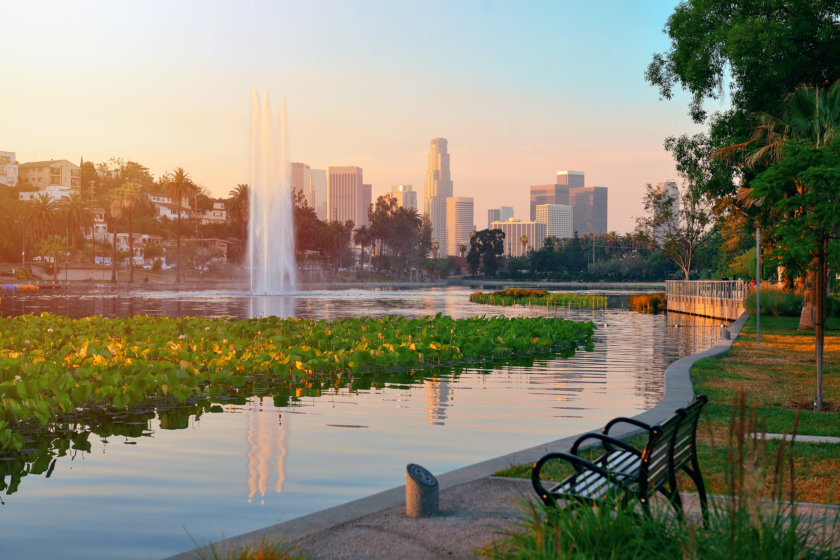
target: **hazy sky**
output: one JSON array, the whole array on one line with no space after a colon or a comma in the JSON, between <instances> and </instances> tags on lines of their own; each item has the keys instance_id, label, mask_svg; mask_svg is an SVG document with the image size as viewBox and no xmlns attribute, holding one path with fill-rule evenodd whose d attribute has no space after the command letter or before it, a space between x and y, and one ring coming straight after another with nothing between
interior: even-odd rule
<instances>
[{"instance_id":1,"label":"hazy sky","mask_svg":"<svg viewBox=\"0 0 840 560\"><path fill-rule=\"evenodd\" d=\"M155 177L180 165L215 196L225 196L238 183L248 182L249 103L252 88L268 92L275 108L286 98L291 158L314 167L360 165L375 197L396 184L413 184L421 200L430 138L448 138L455 196L475 196L475 225L485 228L488 208L509 204L519 218L528 219L528 186L553 182L557 169L584 170L587 185L609 186L609 228L622 232L633 230L645 184L676 178L671 159L662 147L665 136L697 131L688 118L686 95L660 102L657 91L643 81L643 73L654 52L666 51L669 42L661 31L677 0L509 1L471 0L219 1L30 1L5 3L0 28L5 83L0 89L0 150L16 152L19 162L49 159L104 161L116 156L148 165Z\"/></svg>"}]
</instances>

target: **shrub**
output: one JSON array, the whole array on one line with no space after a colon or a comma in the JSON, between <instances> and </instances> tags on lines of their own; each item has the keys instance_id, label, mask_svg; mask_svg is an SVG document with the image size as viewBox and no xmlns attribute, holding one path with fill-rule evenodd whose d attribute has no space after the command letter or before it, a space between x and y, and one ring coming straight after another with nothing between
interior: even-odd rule
<instances>
[{"instance_id":1,"label":"shrub","mask_svg":"<svg viewBox=\"0 0 840 560\"><path fill-rule=\"evenodd\" d=\"M766 315L779 316L799 316L801 312L804 299L801 293L781 289L774 287L762 287L760 293L761 313ZM748 296L745 302L745 306L748 312L754 315L756 311L756 295L754 290Z\"/></svg>"}]
</instances>

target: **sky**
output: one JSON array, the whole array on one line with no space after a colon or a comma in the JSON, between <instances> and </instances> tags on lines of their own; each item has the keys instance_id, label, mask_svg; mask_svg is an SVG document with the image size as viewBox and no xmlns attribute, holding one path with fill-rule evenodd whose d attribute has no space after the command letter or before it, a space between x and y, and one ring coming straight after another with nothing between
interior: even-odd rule
<instances>
[{"instance_id":1,"label":"sky","mask_svg":"<svg viewBox=\"0 0 840 560\"><path fill-rule=\"evenodd\" d=\"M587 185L609 187L608 229L622 233L634 230L646 184L679 179L663 144L665 137L701 131L687 116L688 96L681 92L666 101L642 77L654 53L667 51L670 42L662 30L677 0L508 1L490 0L318 0L238 1L146 0L142 2L28 0L4 5L0 33L4 86L0 87L0 151L15 151L18 163L52 159L101 162L117 157L147 165L155 177L181 166L213 196L226 197L236 184L248 182L251 91L267 92L275 109L285 97L290 158L317 167L359 165L376 198L398 184L413 184L421 201L430 139L440 137L448 139L455 196L474 196L476 227L487 227L487 209L513 205L516 217L529 219L529 185L553 183L557 170L584 171Z\"/></svg>"}]
</instances>

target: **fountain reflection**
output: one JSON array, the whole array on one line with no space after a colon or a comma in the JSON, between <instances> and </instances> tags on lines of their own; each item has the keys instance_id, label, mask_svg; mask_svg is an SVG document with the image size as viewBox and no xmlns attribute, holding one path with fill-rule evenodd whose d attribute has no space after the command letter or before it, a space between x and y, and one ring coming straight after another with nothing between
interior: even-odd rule
<instances>
[{"instance_id":1,"label":"fountain reflection","mask_svg":"<svg viewBox=\"0 0 840 560\"><path fill-rule=\"evenodd\" d=\"M278 493L282 492L285 479L284 461L286 454L286 429L283 416L272 405L264 404L264 397L255 397L250 400L247 410L248 420L248 429L247 440L249 447L247 455L248 485L248 503L252 503L255 496L259 495L259 504L264 505L266 496L272 476L272 465L277 476L274 491Z\"/></svg>"}]
</instances>

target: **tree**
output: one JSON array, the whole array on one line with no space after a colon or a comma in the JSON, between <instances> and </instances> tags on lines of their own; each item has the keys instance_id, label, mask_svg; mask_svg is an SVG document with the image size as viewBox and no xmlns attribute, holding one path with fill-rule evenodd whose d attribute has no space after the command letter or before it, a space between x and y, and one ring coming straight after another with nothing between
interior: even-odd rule
<instances>
[{"instance_id":1,"label":"tree","mask_svg":"<svg viewBox=\"0 0 840 560\"><path fill-rule=\"evenodd\" d=\"M748 168L779 162L790 140L801 140L804 144L817 148L827 146L840 135L840 81L836 81L830 88L814 88L802 85L786 97L780 116L763 113L757 116L759 124L753 131L749 140L717 151L716 155L723 159L729 159L739 152L744 152L744 165ZM819 267L815 265L806 269L805 296L799 326L799 330L811 330L815 328L818 302L816 275ZM772 207L762 208L766 197L788 197L783 190L757 197L748 184L739 193L739 198L743 204L760 209L759 221L763 224L772 226L779 217ZM802 271L802 266L794 268Z\"/></svg>"},{"instance_id":2,"label":"tree","mask_svg":"<svg viewBox=\"0 0 840 560\"><path fill-rule=\"evenodd\" d=\"M524 255L526 251L526 248L528 241L527 235L522 234L519 240L522 248L522 254Z\"/></svg>"},{"instance_id":3,"label":"tree","mask_svg":"<svg viewBox=\"0 0 840 560\"><path fill-rule=\"evenodd\" d=\"M139 184L131 182L125 182L119 192L120 202L128 220L129 267L129 282L134 283L134 248L133 239L132 214L139 198Z\"/></svg>"},{"instance_id":4,"label":"tree","mask_svg":"<svg viewBox=\"0 0 840 560\"><path fill-rule=\"evenodd\" d=\"M165 176L165 184L168 194L175 200L177 216L176 237L176 283L181 283L182 279L181 252L181 242L182 232L181 228L182 216L182 205L184 197L189 197L197 187L192 181L188 173L183 168L179 167Z\"/></svg>"},{"instance_id":5,"label":"tree","mask_svg":"<svg viewBox=\"0 0 840 560\"><path fill-rule=\"evenodd\" d=\"M679 210L675 212L675 206L667 192L648 184L643 204L648 216L637 218L637 231L644 233L658 242L664 254L676 264L682 271L686 280L690 280L690 273L697 249L704 241L712 220L710 205L701 195L685 188L679 200Z\"/></svg>"},{"instance_id":6,"label":"tree","mask_svg":"<svg viewBox=\"0 0 840 560\"><path fill-rule=\"evenodd\" d=\"M59 282L57 278L60 259L63 259L67 251L67 244L65 238L59 235L51 235L42 241L40 245L41 251L52 258L53 283Z\"/></svg>"},{"instance_id":7,"label":"tree","mask_svg":"<svg viewBox=\"0 0 840 560\"><path fill-rule=\"evenodd\" d=\"M80 229L90 226L93 222L93 214L90 209L89 202L78 193L71 193L69 197L63 199L58 203L70 236L70 257L72 261L76 261L77 237Z\"/></svg>"},{"instance_id":8,"label":"tree","mask_svg":"<svg viewBox=\"0 0 840 560\"><path fill-rule=\"evenodd\" d=\"M34 240L39 240L55 232L60 218L58 202L45 193L40 193L33 199L26 203L25 213L28 231L30 231Z\"/></svg>"},{"instance_id":9,"label":"tree","mask_svg":"<svg viewBox=\"0 0 840 560\"><path fill-rule=\"evenodd\" d=\"M470 252L473 256L468 256L468 264L476 259L475 254L479 256L482 263L481 270L488 276L495 276L498 269L498 257L504 254L504 241L505 235L503 231L498 229L485 229L472 234L470 240Z\"/></svg>"},{"instance_id":10,"label":"tree","mask_svg":"<svg viewBox=\"0 0 840 560\"><path fill-rule=\"evenodd\" d=\"M123 206L121 194L119 190L111 190L106 196L107 201L106 208L106 213L111 223L112 235L112 267L111 282L116 284L117 280L117 225L122 213Z\"/></svg>"},{"instance_id":11,"label":"tree","mask_svg":"<svg viewBox=\"0 0 840 560\"><path fill-rule=\"evenodd\" d=\"M235 188L230 191L227 201L227 210L234 220L239 226L240 236L240 241L243 246L247 243L250 197L250 187L246 184L237 184Z\"/></svg>"},{"instance_id":12,"label":"tree","mask_svg":"<svg viewBox=\"0 0 840 560\"><path fill-rule=\"evenodd\" d=\"M795 273L810 270L816 277L816 304L815 333L818 387L816 409L822 411L822 366L825 320L826 278L826 265L831 249L829 242L840 237L840 136L827 144L816 146L806 140L789 140L783 144L780 160L761 173L751 182L753 197L772 207L769 213L775 218L764 226L775 242L771 257Z\"/></svg>"}]
</instances>

